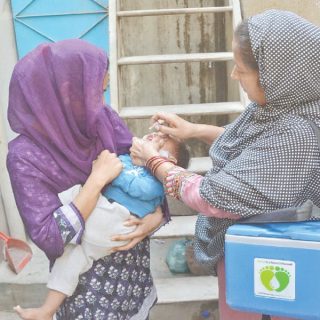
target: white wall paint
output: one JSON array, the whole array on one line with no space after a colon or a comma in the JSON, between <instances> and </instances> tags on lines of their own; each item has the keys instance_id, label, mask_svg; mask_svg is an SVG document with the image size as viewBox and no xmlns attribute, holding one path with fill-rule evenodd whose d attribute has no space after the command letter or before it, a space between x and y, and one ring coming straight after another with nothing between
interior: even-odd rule
<instances>
[{"instance_id":1,"label":"white wall paint","mask_svg":"<svg viewBox=\"0 0 320 320\"><path fill-rule=\"evenodd\" d=\"M23 239L25 239L25 233L23 225L17 209L15 203L8 174L6 167L7 143L16 135L9 129L9 125L7 121L7 117L8 93L9 83L13 68L17 60L17 55L12 20L11 9L9 0L0 0L0 37L1 41L0 46L0 188L3 199L3 205L0 209L1 228L5 231L9 231L10 235L16 237ZM9 230L5 230L6 224Z\"/></svg>"}]
</instances>

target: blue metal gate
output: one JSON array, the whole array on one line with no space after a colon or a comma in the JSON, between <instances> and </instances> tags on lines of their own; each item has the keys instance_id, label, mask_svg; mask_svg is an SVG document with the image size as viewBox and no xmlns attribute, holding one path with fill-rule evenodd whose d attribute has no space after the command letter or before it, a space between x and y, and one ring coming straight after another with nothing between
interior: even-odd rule
<instances>
[{"instance_id":1,"label":"blue metal gate","mask_svg":"<svg viewBox=\"0 0 320 320\"><path fill-rule=\"evenodd\" d=\"M48 42L55 42L61 40L72 38L78 38L90 42L103 49L108 53L109 51L109 36L108 13L108 0L11 0L18 55L19 59L41 43ZM109 101L109 89L107 95L107 101Z\"/></svg>"}]
</instances>

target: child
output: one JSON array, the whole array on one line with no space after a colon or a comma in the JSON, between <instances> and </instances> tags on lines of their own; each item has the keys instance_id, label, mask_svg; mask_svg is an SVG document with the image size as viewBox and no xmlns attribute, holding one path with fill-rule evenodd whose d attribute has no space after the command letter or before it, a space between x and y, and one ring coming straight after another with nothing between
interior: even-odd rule
<instances>
[{"instance_id":1,"label":"child","mask_svg":"<svg viewBox=\"0 0 320 320\"><path fill-rule=\"evenodd\" d=\"M23 320L51 320L54 314L66 297L72 295L78 283L79 275L90 269L94 261L112 253L112 248L122 244L117 241L112 241L111 237L115 234L122 234L132 232L135 227L125 227L125 222L129 217L131 213L142 219L146 214L154 212L157 207L162 204L164 197L163 185L144 167L134 165L129 155L119 156L123 164L123 169L119 176L108 186L98 200L96 207L86 222L86 227L82 236L81 245L70 244L65 247L64 254L57 259L50 274L48 284L49 292L44 303L40 308L24 309L19 306L13 308ZM174 162L179 162L181 166L186 167L189 161L189 155L185 145L180 143L168 137L160 151L162 155ZM77 185L59 194L60 201L64 204L72 202L81 189L81 185ZM146 137L150 140L157 135L152 134Z\"/></svg>"}]
</instances>

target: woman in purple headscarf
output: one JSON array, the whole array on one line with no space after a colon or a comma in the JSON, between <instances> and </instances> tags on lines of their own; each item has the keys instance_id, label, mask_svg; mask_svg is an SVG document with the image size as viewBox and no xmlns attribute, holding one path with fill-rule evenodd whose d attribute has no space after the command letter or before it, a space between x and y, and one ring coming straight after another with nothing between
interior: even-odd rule
<instances>
[{"instance_id":1,"label":"woman in purple headscarf","mask_svg":"<svg viewBox=\"0 0 320 320\"><path fill-rule=\"evenodd\" d=\"M122 166L116 155L127 153L131 145L132 137L128 129L116 113L103 103L103 85L108 67L108 60L103 51L81 40L67 40L56 43L41 45L19 61L14 70L10 85L8 117L12 129L20 135L9 143L7 164L17 205L27 231L32 240L45 252L52 266L56 258L62 255L65 246L69 243L80 243L86 220L95 206L101 190L120 173ZM81 275L78 286L74 294L66 299L56 315L56 320L87 319L147 319L150 309L156 301L156 293L150 272L149 255L149 242L147 235L158 227L163 219L161 209L141 220L132 218L127 225L138 225L134 232L120 239L130 241L127 245L115 249L115 253L95 262L89 271ZM65 205L61 204L57 194L77 184L83 184L82 190L72 203Z\"/></svg>"}]
</instances>

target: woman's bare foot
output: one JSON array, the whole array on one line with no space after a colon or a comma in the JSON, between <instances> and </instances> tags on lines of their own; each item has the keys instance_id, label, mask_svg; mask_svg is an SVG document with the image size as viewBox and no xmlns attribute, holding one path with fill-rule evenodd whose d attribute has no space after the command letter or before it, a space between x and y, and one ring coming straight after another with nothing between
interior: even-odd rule
<instances>
[{"instance_id":1,"label":"woman's bare foot","mask_svg":"<svg viewBox=\"0 0 320 320\"><path fill-rule=\"evenodd\" d=\"M19 307L21 306L17 306L13 308L20 317L21 319L26 320L51 320L53 319L53 315L43 308L26 308L26 309Z\"/></svg>"}]
</instances>

